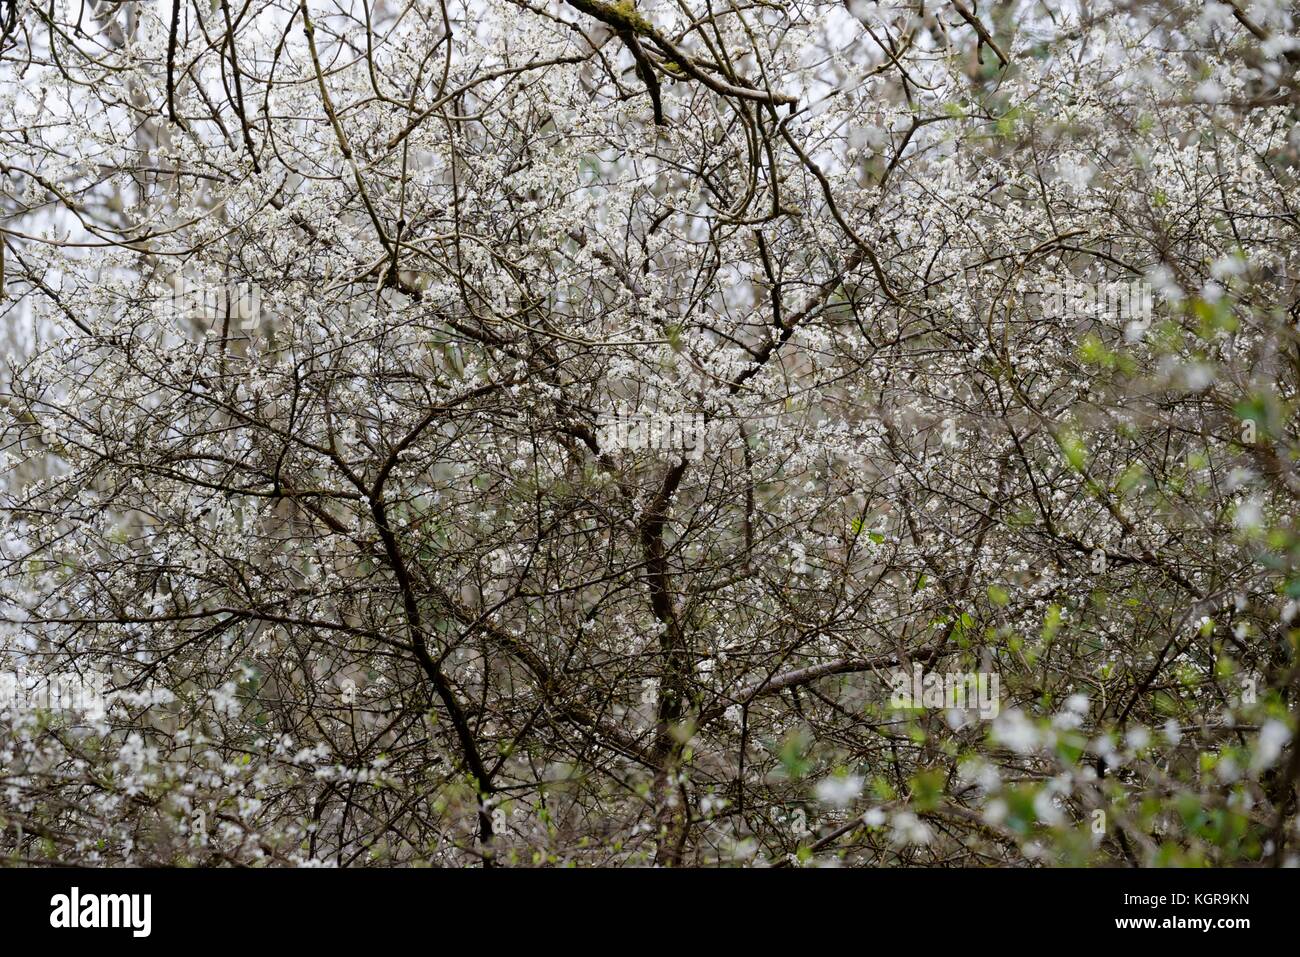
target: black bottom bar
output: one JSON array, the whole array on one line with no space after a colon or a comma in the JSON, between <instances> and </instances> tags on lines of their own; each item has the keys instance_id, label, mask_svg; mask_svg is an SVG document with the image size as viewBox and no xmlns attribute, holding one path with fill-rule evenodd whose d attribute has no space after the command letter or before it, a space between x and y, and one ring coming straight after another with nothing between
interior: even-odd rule
<instances>
[{"instance_id":1,"label":"black bottom bar","mask_svg":"<svg viewBox=\"0 0 1300 957\"><path fill-rule=\"evenodd\" d=\"M428 939L436 949L451 948L464 932L501 945L576 939L617 941L651 934L734 948L741 938L784 933L826 935L848 942L885 927L913 930L942 949L970 934L983 941L989 931L1107 933L1155 941L1163 934L1196 934L1225 945L1240 933L1289 930L1300 885L1300 872L1256 869L1180 871L1092 870L542 871L350 870L0 870L0 923L7 946L31 938L113 942L127 946L237 946L243 942L377 947L394 934Z\"/></svg>"}]
</instances>

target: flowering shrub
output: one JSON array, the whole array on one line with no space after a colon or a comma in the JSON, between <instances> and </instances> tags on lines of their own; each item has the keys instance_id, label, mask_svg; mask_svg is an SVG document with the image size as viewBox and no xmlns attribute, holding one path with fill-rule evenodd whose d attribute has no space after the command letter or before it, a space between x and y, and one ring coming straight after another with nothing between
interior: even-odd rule
<instances>
[{"instance_id":1,"label":"flowering shrub","mask_svg":"<svg viewBox=\"0 0 1300 957\"><path fill-rule=\"evenodd\" d=\"M0 671L110 676L102 710L0 709L0 851L9 861L105 864L1177 864L1296 863L1300 487L1296 75L1295 17L1286 3L1050 3L517 0L17 2L0 25L0 197L7 362L0 377ZM997 693L982 709L890 702L896 675ZM614 414L638 423L686 422L619 441Z\"/></svg>"}]
</instances>

